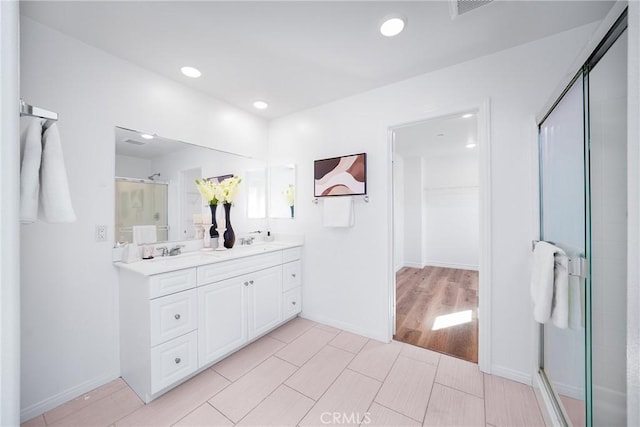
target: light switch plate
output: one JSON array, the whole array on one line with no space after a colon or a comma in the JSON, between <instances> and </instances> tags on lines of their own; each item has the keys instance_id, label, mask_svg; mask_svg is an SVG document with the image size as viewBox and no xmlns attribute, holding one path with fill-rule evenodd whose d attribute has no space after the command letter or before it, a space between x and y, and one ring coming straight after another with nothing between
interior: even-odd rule
<instances>
[{"instance_id":1,"label":"light switch plate","mask_svg":"<svg viewBox=\"0 0 640 427\"><path fill-rule=\"evenodd\" d=\"M105 225L96 225L95 232L95 238L96 242L102 242L107 241L107 226Z\"/></svg>"}]
</instances>

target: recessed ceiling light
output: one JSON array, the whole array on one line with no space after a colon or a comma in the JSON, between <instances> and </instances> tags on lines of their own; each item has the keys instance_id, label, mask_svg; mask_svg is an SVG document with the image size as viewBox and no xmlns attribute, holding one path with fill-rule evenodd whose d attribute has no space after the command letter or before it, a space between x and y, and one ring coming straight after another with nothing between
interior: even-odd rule
<instances>
[{"instance_id":1,"label":"recessed ceiling light","mask_svg":"<svg viewBox=\"0 0 640 427\"><path fill-rule=\"evenodd\" d=\"M465 147L470 149L476 147L476 143L469 143L465 145Z\"/></svg>"},{"instance_id":2,"label":"recessed ceiling light","mask_svg":"<svg viewBox=\"0 0 640 427\"><path fill-rule=\"evenodd\" d=\"M253 102L253 106L257 109L261 109L262 110L267 109L269 105L268 104L266 101L258 100Z\"/></svg>"},{"instance_id":3,"label":"recessed ceiling light","mask_svg":"<svg viewBox=\"0 0 640 427\"><path fill-rule=\"evenodd\" d=\"M185 66L181 68L181 72L185 75L192 78L196 78L200 77L202 73L197 69L193 67L187 66Z\"/></svg>"},{"instance_id":4,"label":"recessed ceiling light","mask_svg":"<svg viewBox=\"0 0 640 427\"><path fill-rule=\"evenodd\" d=\"M395 16L387 18L381 25L380 30L381 34L387 37L392 37L397 35L402 32L405 26L406 19L401 17Z\"/></svg>"},{"instance_id":5,"label":"recessed ceiling light","mask_svg":"<svg viewBox=\"0 0 640 427\"><path fill-rule=\"evenodd\" d=\"M462 118L465 119L470 118L474 116L474 114L470 113L469 113L462 115Z\"/></svg>"},{"instance_id":6,"label":"recessed ceiling light","mask_svg":"<svg viewBox=\"0 0 640 427\"><path fill-rule=\"evenodd\" d=\"M149 140L154 138L154 136L149 134L144 134L144 133L140 135L143 138Z\"/></svg>"}]
</instances>

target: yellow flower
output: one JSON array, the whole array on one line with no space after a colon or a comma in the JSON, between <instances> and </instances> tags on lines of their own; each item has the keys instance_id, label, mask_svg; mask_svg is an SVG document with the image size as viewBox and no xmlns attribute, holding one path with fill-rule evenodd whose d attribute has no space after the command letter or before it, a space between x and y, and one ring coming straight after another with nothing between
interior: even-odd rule
<instances>
[{"instance_id":1,"label":"yellow flower","mask_svg":"<svg viewBox=\"0 0 640 427\"><path fill-rule=\"evenodd\" d=\"M211 205L216 205L219 203L233 203L237 194L239 185L242 179L234 175L232 177L225 179L219 183L208 179L196 180L196 184L203 198Z\"/></svg>"},{"instance_id":2,"label":"yellow flower","mask_svg":"<svg viewBox=\"0 0 640 427\"><path fill-rule=\"evenodd\" d=\"M289 184L288 188L283 192L283 193L287 200L288 206L294 206L295 198L295 188L293 184Z\"/></svg>"},{"instance_id":3,"label":"yellow flower","mask_svg":"<svg viewBox=\"0 0 640 427\"><path fill-rule=\"evenodd\" d=\"M219 200L220 200L217 196L217 190L218 184L214 182L204 178L201 180L195 180L197 187L201 194L204 199L208 201L209 205L217 205Z\"/></svg>"},{"instance_id":4,"label":"yellow flower","mask_svg":"<svg viewBox=\"0 0 640 427\"><path fill-rule=\"evenodd\" d=\"M224 203L233 203L237 194L241 180L242 179L234 175L234 176L226 179L221 182L218 186L216 193L217 198Z\"/></svg>"}]
</instances>

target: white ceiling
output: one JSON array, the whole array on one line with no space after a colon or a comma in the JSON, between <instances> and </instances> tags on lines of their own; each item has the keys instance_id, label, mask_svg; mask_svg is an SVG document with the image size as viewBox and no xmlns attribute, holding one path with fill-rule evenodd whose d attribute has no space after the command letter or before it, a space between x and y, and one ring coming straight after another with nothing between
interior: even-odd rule
<instances>
[{"instance_id":1,"label":"white ceiling","mask_svg":"<svg viewBox=\"0 0 640 427\"><path fill-rule=\"evenodd\" d=\"M474 111L472 117L462 117L463 113L452 116L434 119L418 123L395 130L395 152L405 157L463 156L477 156L478 147L469 148L465 146L470 143L477 143L477 116Z\"/></svg>"},{"instance_id":2,"label":"white ceiling","mask_svg":"<svg viewBox=\"0 0 640 427\"><path fill-rule=\"evenodd\" d=\"M250 112L269 119L288 114L498 51L602 19L614 2L588 1L496 1L451 20L448 1L195 1L91 2L71 1L21 1L21 14L94 46ZM395 38L384 38L377 29L381 20L391 13L399 13L409 18L405 31ZM193 80L182 75L179 70L184 65L197 66L203 73L201 78ZM257 99L268 100L270 108L264 111L255 110L251 103Z\"/></svg>"}]
</instances>

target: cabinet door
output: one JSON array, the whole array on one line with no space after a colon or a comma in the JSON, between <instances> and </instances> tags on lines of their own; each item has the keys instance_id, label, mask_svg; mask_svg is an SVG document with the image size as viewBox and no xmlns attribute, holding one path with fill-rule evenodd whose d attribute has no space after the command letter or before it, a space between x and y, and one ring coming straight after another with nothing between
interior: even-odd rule
<instances>
[{"instance_id":1,"label":"cabinet door","mask_svg":"<svg viewBox=\"0 0 640 427\"><path fill-rule=\"evenodd\" d=\"M280 323L282 319L282 268L278 266L246 275L249 279L247 287L248 291L248 333L250 339L262 334Z\"/></svg>"},{"instance_id":2,"label":"cabinet door","mask_svg":"<svg viewBox=\"0 0 640 427\"><path fill-rule=\"evenodd\" d=\"M247 291L242 277L226 280L198 288L198 339L199 367L204 366L239 347L247 341L247 303L246 299Z\"/></svg>"},{"instance_id":3,"label":"cabinet door","mask_svg":"<svg viewBox=\"0 0 640 427\"><path fill-rule=\"evenodd\" d=\"M283 321L301 312L301 300L302 296L301 287L299 287L286 291L283 295Z\"/></svg>"}]
</instances>

